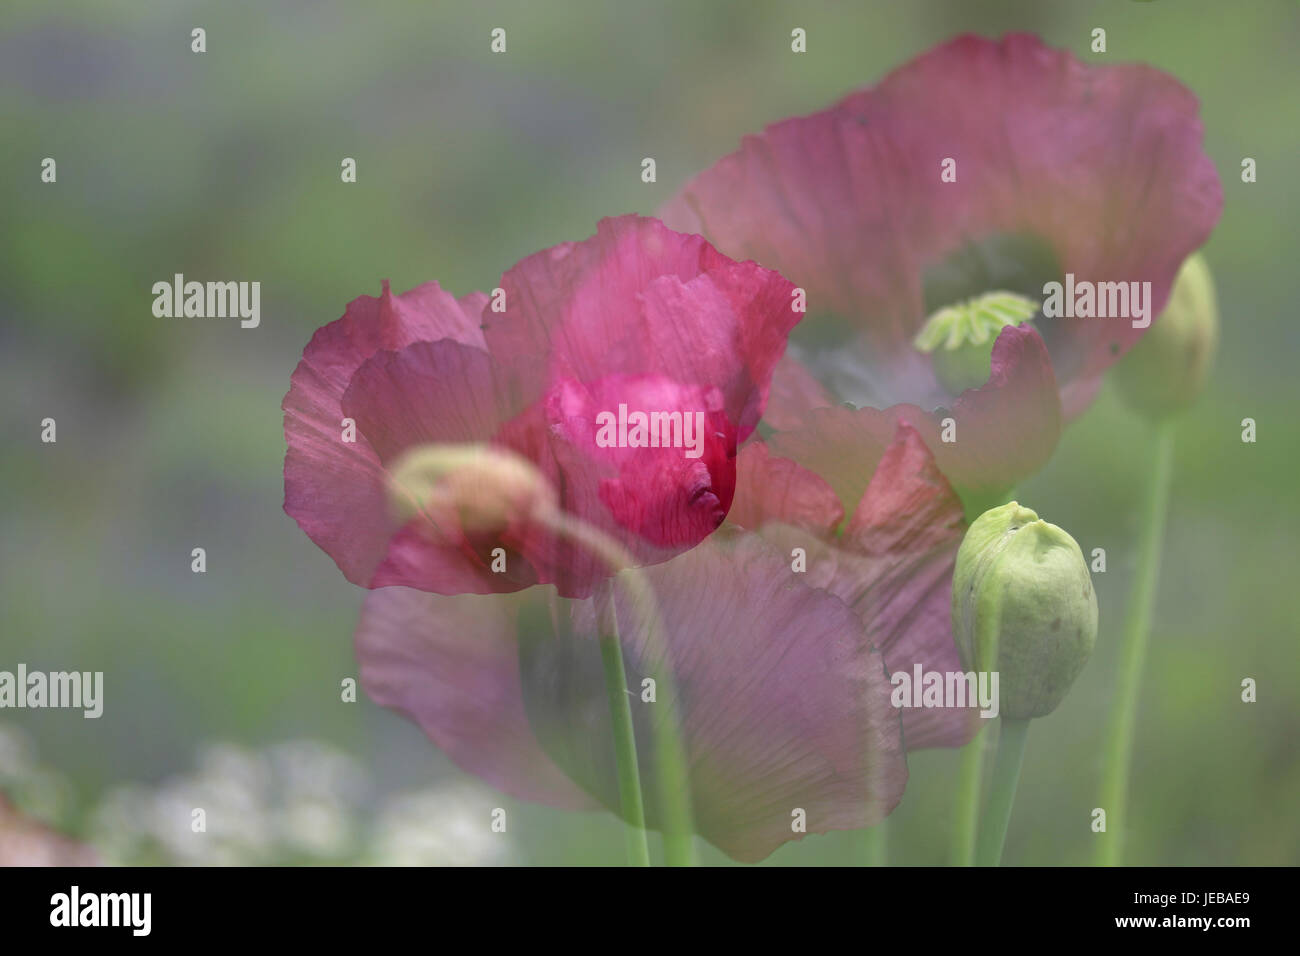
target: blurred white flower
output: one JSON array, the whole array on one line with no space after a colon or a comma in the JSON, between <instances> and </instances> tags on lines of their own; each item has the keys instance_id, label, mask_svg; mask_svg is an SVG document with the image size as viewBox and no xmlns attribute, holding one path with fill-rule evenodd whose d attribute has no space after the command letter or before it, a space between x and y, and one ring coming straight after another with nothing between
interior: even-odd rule
<instances>
[{"instance_id":1,"label":"blurred white flower","mask_svg":"<svg viewBox=\"0 0 1300 956\"><path fill-rule=\"evenodd\" d=\"M456 866L500 864L512 859L509 835L492 831L492 812L502 799L492 791L464 782L399 793L376 803L363 765L357 759L323 741L295 740L256 750L230 743L214 743L200 749L193 772L174 775L153 786L133 784L111 787L89 811L84 821L89 843L109 865L191 865L220 866L353 863L404 866ZM30 739L15 727L0 726L0 784L32 826L57 823L73 806L66 778L40 765Z\"/></svg>"},{"instance_id":2,"label":"blurred white flower","mask_svg":"<svg viewBox=\"0 0 1300 956\"><path fill-rule=\"evenodd\" d=\"M488 865L505 862L509 858L510 844L508 834L491 831L492 813L501 798L491 791L468 784L455 784L432 789L395 795L377 816L366 864L395 866L455 866Z\"/></svg>"},{"instance_id":3,"label":"blurred white flower","mask_svg":"<svg viewBox=\"0 0 1300 956\"><path fill-rule=\"evenodd\" d=\"M108 864L119 865L140 861L150 839L148 831L148 791L137 787L118 787L109 792L91 812L88 823L89 841L98 848Z\"/></svg>"},{"instance_id":4,"label":"blurred white flower","mask_svg":"<svg viewBox=\"0 0 1300 956\"><path fill-rule=\"evenodd\" d=\"M326 744L314 741L291 741L272 748L268 753L286 796L354 803L363 798L367 790L364 770L356 760L349 755Z\"/></svg>"}]
</instances>

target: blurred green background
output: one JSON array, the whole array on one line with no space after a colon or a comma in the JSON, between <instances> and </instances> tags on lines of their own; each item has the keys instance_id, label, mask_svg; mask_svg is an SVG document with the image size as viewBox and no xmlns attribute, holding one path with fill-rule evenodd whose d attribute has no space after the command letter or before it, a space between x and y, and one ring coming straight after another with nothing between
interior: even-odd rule
<instances>
[{"instance_id":1,"label":"blurred green background","mask_svg":"<svg viewBox=\"0 0 1300 956\"><path fill-rule=\"evenodd\" d=\"M476 790L410 723L367 702L341 703L339 681L356 673L350 637L362 597L282 511L281 399L304 344L354 297L435 279L457 294L490 287L517 258L559 241L587 237L602 215L653 211L686 180L768 122L821 108L955 33L1029 30L1089 61L1143 60L1174 73L1201 97L1207 149L1224 179L1225 213L1206 250L1218 284L1223 324L1221 353L1208 393L1181 425L1164 567L1139 719L1128 861L1137 864L1294 864L1300 861L1300 661L1295 610L1300 438L1296 410L1300 116L1300 17L1294 2L891 2L820 4L747 2L359 3L325 0L138 3L8 0L0 17L0 245L0 668L105 670L106 715L95 722L68 711L3 711L12 786L30 811L103 842L107 801L150 807L202 769L208 747L225 740L254 763L289 741L315 741L349 768L345 811L370 821L401 793L460 793L510 810L509 842L474 859L531 862L622 862L623 839L612 815L565 815ZM1106 390L1019 499L1108 555L1108 573L1095 577L1102 617L1097 653L1061 709L1035 724L1005 856L1007 863L1087 863L1102 737L1130 568L1148 433ZM892 863L928 864L947 859L957 753L931 750L910 756L911 781L888 832ZM262 281L262 323L153 318L151 284L178 271L191 278ZM859 859L861 837L834 833L785 846L770 863L803 865ZM489 29L507 28L508 53L489 53ZM39 421L57 418L58 444L40 444ZM808 30L808 54L790 54L790 29ZM1241 678L1259 680L1259 703L1240 702ZM1094 26L1108 30L1108 54L1088 52ZM38 180L44 156L58 160L57 185ZM357 159L358 183L340 183L341 158ZM1243 156L1258 160L1258 183L1239 181ZM191 548L207 549L207 574L190 573ZM658 183L641 183L640 160L657 158ZM1258 421L1258 443L1240 442L1241 418ZM207 53L189 51L194 26L207 29ZM419 818L435 830L450 817L436 808Z\"/></svg>"}]
</instances>

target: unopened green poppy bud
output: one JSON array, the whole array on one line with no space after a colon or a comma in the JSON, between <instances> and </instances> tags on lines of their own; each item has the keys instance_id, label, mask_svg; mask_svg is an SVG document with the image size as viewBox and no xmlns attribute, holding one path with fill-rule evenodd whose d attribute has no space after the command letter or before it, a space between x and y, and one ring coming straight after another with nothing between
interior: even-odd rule
<instances>
[{"instance_id":1,"label":"unopened green poppy bud","mask_svg":"<svg viewBox=\"0 0 1300 956\"><path fill-rule=\"evenodd\" d=\"M958 551L952 590L952 622L954 638L964 669L999 672L1001 716L1024 720L1049 714L1059 705L1092 653L1097 633L1098 607L1087 566L1077 542L1061 528L1039 519L1035 512L1014 502L986 511L969 528Z\"/></svg>"},{"instance_id":2,"label":"unopened green poppy bud","mask_svg":"<svg viewBox=\"0 0 1300 956\"><path fill-rule=\"evenodd\" d=\"M913 341L917 349L931 355L934 372L941 384L954 394L985 384L990 375L992 351L999 333L1006 325L1022 325L1033 317L1039 306L1032 300L1012 292L998 291L988 293L941 309L931 315Z\"/></svg>"},{"instance_id":3,"label":"unopened green poppy bud","mask_svg":"<svg viewBox=\"0 0 1300 956\"><path fill-rule=\"evenodd\" d=\"M434 444L415 447L403 454L389 471L388 494L395 517L404 522L417 515L424 515L436 528L483 532L500 530L514 522L543 516L557 505L551 485L533 463L504 448L482 444Z\"/></svg>"},{"instance_id":4,"label":"unopened green poppy bud","mask_svg":"<svg viewBox=\"0 0 1300 956\"><path fill-rule=\"evenodd\" d=\"M1153 420L1168 418L1186 409L1199 395L1207 378L1218 343L1218 314L1213 279L1204 258L1197 252L1185 260L1175 280L1167 306L1139 342L1116 366L1113 376L1123 398L1135 410Z\"/></svg>"}]
</instances>

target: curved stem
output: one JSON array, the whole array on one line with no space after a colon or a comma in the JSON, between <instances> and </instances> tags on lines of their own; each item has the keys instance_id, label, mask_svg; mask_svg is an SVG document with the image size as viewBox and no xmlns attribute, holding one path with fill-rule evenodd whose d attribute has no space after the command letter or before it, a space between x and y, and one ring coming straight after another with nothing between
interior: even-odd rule
<instances>
[{"instance_id":1,"label":"curved stem","mask_svg":"<svg viewBox=\"0 0 1300 956\"><path fill-rule=\"evenodd\" d=\"M980 829L977 846L976 861L980 866L999 866L1020 774L1029 723L1029 719L1012 719L1003 717L997 755L988 803Z\"/></svg>"},{"instance_id":2,"label":"curved stem","mask_svg":"<svg viewBox=\"0 0 1300 956\"><path fill-rule=\"evenodd\" d=\"M681 736L671 664L663 637L664 629L656 598L644 572L635 566L632 556L616 541L598 529L564 512L555 511L536 516L558 536L567 538L591 551L615 574L608 582L611 616L614 612L613 589L617 581L624 583L643 619L645 644L642 664L656 683L656 706L660 708L653 732L658 803L664 844L665 863L671 866L694 866L693 817L690 799L688 760ZM616 638L622 701L630 716L630 706L622 663L621 640ZM608 690L613 664L605 662ZM632 756L636 755L634 733ZM642 798L638 781L638 802ZM607 651L602 645L602 661Z\"/></svg>"},{"instance_id":3,"label":"curved stem","mask_svg":"<svg viewBox=\"0 0 1300 956\"><path fill-rule=\"evenodd\" d=\"M1173 425L1167 422L1157 425L1155 436L1155 454L1143 507L1138 544L1137 566L1125 617L1116 688L1108 727L1099 804L1106 813L1106 831L1098 836L1095 859L1098 865L1112 866L1121 864L1124 832L1127 826L1128 781L1131 764L1139 690L1151 625L1173 464Z\"/></svg>"},{"instance_id":4,"label":"curved stem","mask_svg":"<svg viewBox=\"0 0 1300 956\"><path fill-rule=\"evenodd\" d=\"M629 865L648 866L650 862L637 753L615 605L610 581L605 581L597 596L598 634L604 677L612 723L620 801L625 821L625 835Z\"/></svg>"},{"instance_id":5,"label":"curved stem","mask_svg":"<svg viewBox=\"0 0 1300 956\"><path fill-rule=\"evenodd\" d=\"M974 864L979 812L979 802L986 743L988 736L981 727L974 738L962 748L958 782L956 793L955 813L950 863L955 866L970 866Z\"/></svg>"}]
</instances>

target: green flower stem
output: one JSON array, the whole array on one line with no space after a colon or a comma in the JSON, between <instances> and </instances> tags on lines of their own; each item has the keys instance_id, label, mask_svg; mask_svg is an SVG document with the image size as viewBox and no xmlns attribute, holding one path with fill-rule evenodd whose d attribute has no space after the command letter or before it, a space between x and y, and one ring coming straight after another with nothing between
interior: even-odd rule
<instances>
[{"instance_id":1,"label":"green flower stem","mask_svg":"<svg viewBox=\"0 0 1300 956\"><path fill-rule=\"evenodd\" d=\"M1020 774L1029 723L1029 719L1011 719L1003 717L997 755L989 798L979 832L976 855L978 866L999 866Z\"/></svg>"},{"instance_id":2,"label":"green flower stem","mask_svg":"<svg viewBox=\"0 0 1300 956\"><path fill-rule=\"evenodd\" d=\"M656 729L661 802L663 806L663 837L664 860L667 866L694 866L697 862L695 852L686 755L678 732L679 722L673 702L675 695L661 705L668 711ZM660 675L656 677L662 694L673 695L671 676Z\"/></svg>"},{"instance_id":3,"label":"green flower stem","mask_svg":"<svg viewBox=\"0 0 1300 956\"><path fill-rule=\"evenodd\" d=\"M973 739L963 748L957 786L953 838L950 856L952 865L959 866L974 865L978 827L980 798L983 780L983 771L989 734L984 733L982 720L981 728ZM1010 503L1016 496L1016 489L1012 488L1004 492L981 497L969 496L964 501L967 522L971 523L987 510ZM997 654L993 653L988 660L995 660ZM986 649L992 653L996 648L991 646Z\"/></svg>"},{"instance_id":4,"label":"green flower stem","mask_svg":"<svg viewBox=\"0 0 1300 956\"><path fill-rule=\"evenodd\" d=\"M1125 615L1116 690L1113 700L1106 740L1099 805L1106 813L1107 830L1098 838L1095 860L1098 865L1115 866L1122 862L1123 834L1127 826L1127 799L1139 690L1151 625L1173 465L1173 425L1167 421L1156 426L1154 460L1144 501L1138 543L1137 567Z\"/></svg>"},{"instance_id":5,"label":"green flower stem","mask_svg":"<svg viewBox=\"0 0 1300 956\"><path fill-rule=\"evenodd\" d=\"M887 817L875 825L861 831L861 847L863 866L882 867L887 865L888 853Z\"/></svg>"},{"instance_id":6,"label":"green flower stem","mask_svg":"<svg viewBox=\"0 0 1300 956\"><path fill-rule=\"evenodd\" d=\"M635 739L617 618L611 582L606 580L597 596L598 620L598 638L613 730L620 801L625 821L625 837L629 864L635 866L649 866L650 862L645 823L643 800Z\"/></svg>"},{"instance_id":7,"label":"green flower stem","mask_svg":"<svg viewBox=\"0 0 1300 956\"><path fill-rule=\"evenodd\" d=\"M970 866L974 864L982 772L987 737L982 726L975 736L962 750L956 797L952 847L950 861L953 866Z\"/></svg>"},{"instance_id":8,"label":"green flower stem","mask_svg":"<svg viewBox=\"0 0 1300 956\"><path fill-rule=\"evenodd\" d=\"M657 601L644 572L634 566L634 560L622 546L600 530L564 512L556 510L534 516L560 535L588 549L616 573L608 582L610 614L614 614L614 586L626 585L632 604L645 627L644 665L656 684L656 718L653 722L653 745L665 864L672 866L691 866L696 863L693 836L694 831L687 757L680 730L680 718L676 708L677 695L664 640L664 628ZM629 759L635 764L636 750L620 642L616 636L608 653L602 643L602 658L613 713L613 653L618 655L617 673L620 698L629 716L628 736L632 748L619 758L620 794L623 790L623 763ZM636 767L638 804L643 801ZM619 718L615 717L616 742Z\"/></svg>"}]
</instances>

